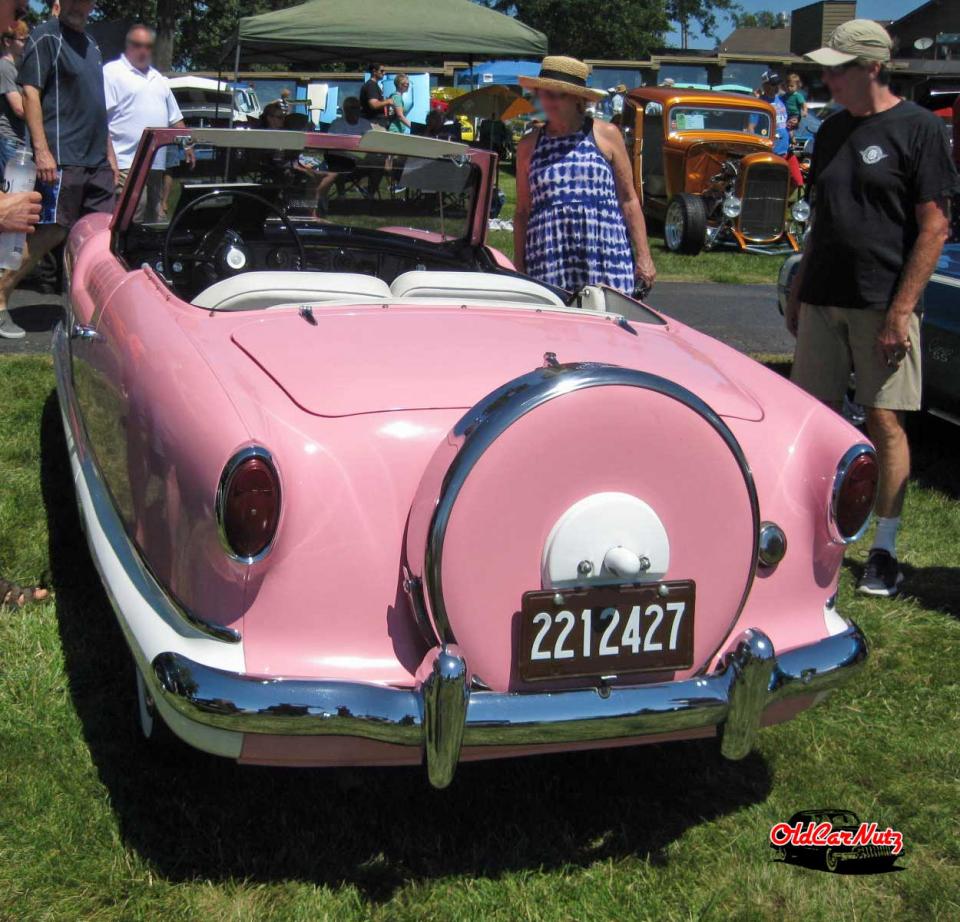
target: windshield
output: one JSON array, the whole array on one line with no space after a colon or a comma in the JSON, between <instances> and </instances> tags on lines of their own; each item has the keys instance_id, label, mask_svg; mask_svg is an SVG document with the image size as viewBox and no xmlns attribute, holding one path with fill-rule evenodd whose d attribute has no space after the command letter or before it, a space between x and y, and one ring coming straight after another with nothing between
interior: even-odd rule
<instances>
[{"instance_id":1,"label":"windshield","mask_svg":"<svg viewBox=\"0 0 960 922\"><path fill-rule=\"evenodd\" d=\"M244 203L235 219L244 224L257 209L251 195L265 203L261 207L266 224L279 223L282 215L305 230L357 230L407 236L439 243L467 238L479 171L463 160L433 159L312 146L300 147L303 135L290 131L291 147L226 147L201 142L191 149L176 143L159 148L137 209L135 223L161 230L188 208L200 214L224 209L231 195ZM284 131L271 135L282 145ZM212 191L222 194L204 199Z\"/></svg>"},{"instance_id":2,"label":"windshield","mask_svg":"<svg viewBox=\"0 0 960 922\"><path fill-rule=\"evenodd\" d=\"M414 269L458 269L473 266L470 246L475 200L482 185L482 170L468 158L462 145L374 129L361 138L313 135L298 131L194 128L155 150L137 202L125 204L125 226L114 242L118 253L130 266L149 266L187 301L217 282L248 272L282 270L358 273L389 281Z\"/></svg>"},{"instance_id":3,"label":"windshield","mask_svg":"<svg viewBox=\"0 0 960 922\"><path fill-rule=\"evenodd\" d=\"M768 113L762 111L728 107L710 107L676 106L670 110L670 131L701 131L734 132L758 135L765 138L770 137L770 119Z\"/></svg>"}]
</instances>

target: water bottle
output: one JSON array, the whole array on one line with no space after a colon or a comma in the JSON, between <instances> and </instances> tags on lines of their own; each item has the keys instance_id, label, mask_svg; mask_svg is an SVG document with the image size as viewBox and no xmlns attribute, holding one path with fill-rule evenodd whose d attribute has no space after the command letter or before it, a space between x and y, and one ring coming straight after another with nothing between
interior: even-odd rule
<instances>
[{"instance_id":1,"label":"water bottle","mask_svg":"<svg viewBox=\"0 0 960 922\"><path fill-rule=\"evenodd\" d=\"M33 191L36 181L36 168L31 151L20 147L10 156L5 167L2 190L6 195ZM22 232L3 232L0 236L0 269L15 270L21 266L26 235Z\"/></svg>"}]
</instances>

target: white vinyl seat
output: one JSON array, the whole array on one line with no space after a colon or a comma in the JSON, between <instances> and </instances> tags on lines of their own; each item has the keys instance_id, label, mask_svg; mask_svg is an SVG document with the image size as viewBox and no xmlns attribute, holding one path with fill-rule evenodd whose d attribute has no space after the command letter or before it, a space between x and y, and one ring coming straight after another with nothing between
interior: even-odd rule
<instances>
[{"instance_id":1,"label":"white vinyl seat","mask_svg":"<svg viewBox=\"0 0 960 922\"><path fill-rule=\"evenodd\" d=\"M196 306L212 310L235 311L262 309L290 303L315 303L329 301L361 303L388 301L392 295L390 289L384 281L376 277L358 273L299 271L252 271L219 281L200 292L191 302Z\"/></svg>"},{"instance_id":2,"label":"white vinyl seat","mask_svg":"<svg viewBox=\"0 0 960 922\"><path fill-rule=\"evenodd\" d=\"M562 307L564 302L552 291L533 281L512 276L473 272L416 270L401 274L391 283L390 290L394 299L406 299L440 301L448 303L500 303Z\"/></svg>"}]
</instances>

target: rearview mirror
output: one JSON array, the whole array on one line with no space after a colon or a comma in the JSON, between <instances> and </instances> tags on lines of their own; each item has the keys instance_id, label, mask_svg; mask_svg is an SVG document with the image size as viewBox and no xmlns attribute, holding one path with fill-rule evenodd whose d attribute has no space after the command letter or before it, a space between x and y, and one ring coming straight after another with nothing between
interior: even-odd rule
<instances>
[{"instance_id":1,"label":"rearview mirror","mask_svg":"<svg viewBox=\"0 0 960 922\"><path fill-rule=\"evenodd\" d=\"M401 184L412 190L428 193L460 194L466 190L471 176L471 170L468 162L458 162L447 158L437 160L409 157L405 162L402 175Z\"/></svg>"},{"instance_id":2,"label":"rearview mirror","mask_svg":"<svg viewBox=\"0 0 960 922\"><path fill-rule=\"evenodd\" d=\"M662 115L663 109L662 104L655 102L648 102L645 107L644 112L646 116L657 116Z\"/></svg>"}]
</instances>

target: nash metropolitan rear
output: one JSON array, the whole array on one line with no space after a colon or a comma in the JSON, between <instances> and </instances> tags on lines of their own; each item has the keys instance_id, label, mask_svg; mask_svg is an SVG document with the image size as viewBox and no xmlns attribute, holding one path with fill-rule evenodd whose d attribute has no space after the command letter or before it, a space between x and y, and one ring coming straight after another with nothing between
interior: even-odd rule
<instances>
[{"instance_id":1,"label":"nash metropolitan rear","mask_svg":"<svg viewBox=\"0 0 960 922\"><path fill-rule=\"evenodd\" d=\"M867 656L864 637L835 607L843 548L866 528L876 484L875 453L855 429L781 378L734 351L607 288L563 293L521 276L484 241L495 157L451 143L374 131L361 138L284 132L165 129L147 133L114 218L91 216L77 224L66 249L69 307L53 341L59 394L86 535L135 661L143 731L154 736L165 724L192 746L246 763L304 765L420 763L436 786L448 785L460 760L714 736L731 759L747 755L759 727L791 717L855 674ZM201 173L170 155L171 210L135 221L139 197L160 148L188 142L212 152Z\"/></svg>"}]
</instances>

